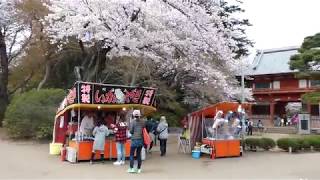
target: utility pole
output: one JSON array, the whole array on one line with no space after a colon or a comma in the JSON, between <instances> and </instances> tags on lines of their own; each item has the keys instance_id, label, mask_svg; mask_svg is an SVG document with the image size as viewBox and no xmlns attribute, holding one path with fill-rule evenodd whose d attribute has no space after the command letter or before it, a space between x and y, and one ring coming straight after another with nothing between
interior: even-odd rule
<instances>
[{"instance_id":1,"label":"utility pole","mask_svg":"<svg viewBox=\"0 0 320 180\"><path fill-rule=\"evenodd\" d=\"M242 59L239 61L241 61L240 65L241 63L241 103L244 103L244 71Z\"/></svg>"},{"instance_id":2,"label":"utility pole","mask_svg":"<svg viewBox=\"0 0 320 180\"><path fill-rule=\"evenodd\" d=\"M245 102L244 91L245 86L244 83L244 71L243 62L243 58L240 59L241 77L241 104L243 104ZM245 134L246 130L245 132L245 111L242 109L244 109L243 105L242 105L240 114L241 114L242 130L243 135ZM243 136L241 136L243 137L245 136Z\"/></svg>"}]
</instances>

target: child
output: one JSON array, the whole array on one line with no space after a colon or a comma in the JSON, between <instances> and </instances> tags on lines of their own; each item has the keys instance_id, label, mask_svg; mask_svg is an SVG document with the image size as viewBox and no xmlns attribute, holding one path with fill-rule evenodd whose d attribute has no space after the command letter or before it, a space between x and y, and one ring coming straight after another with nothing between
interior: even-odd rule
<instances>
[{"instance_id":1,"label":"child","mask_svg":"<svg viewBox=\"0 0 320 180\"><path fill-rule=\"evenodd\" d=\"M124 117L122 116L117 116L117 121L116 125L114 129L116 139L117 157L117 161L112 164L117 165L124 165L125 163L125 144L127 140L127 125L125 121L124 123Z\"/></svg>"},{"instance_id":2,"label":"child","mask_svg":"<svg viewBox=\"0 0 320 180\"><path fill-rule=\"evenodd\" d=\"M108 136L109 132L108 133L108 128L103 124L101 120L100 119L97 123L97 126L94 128L93 133L94 139L92 155L91 157L90 164L92 164L94 159L95 153L98 151L100 151L100 154L102 162L104 161L104 153L105 141L105 137Z\"/></svg>"}]
</instances>

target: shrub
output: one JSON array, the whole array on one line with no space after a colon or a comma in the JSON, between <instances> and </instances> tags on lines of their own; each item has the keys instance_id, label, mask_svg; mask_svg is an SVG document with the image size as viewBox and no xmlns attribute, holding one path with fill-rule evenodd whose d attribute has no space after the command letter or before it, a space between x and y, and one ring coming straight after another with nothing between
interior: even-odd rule
<instances>
[{"instance_id":1,"label":"shrub","mask_svg":"<svg viewBox=\"0 0 320 180\"><path fill-rule=\"evenodd\" d=\"M288 151L290 146L292 149L292 151L296 151L300 149L301 149L300 139L296 138L281 138L277 140L277 143L278 147L284 150Z\"/></svg>"},{"instance_id":2,"label":"shrub","mask_svg":"<svg viewBox=\"0 0 320 180\"><path fill-rule=\"evenodd\" d=\"M260 139L258 138L247 138L246 140L245 138L245 143L246 147L248 147L252 150L256 150L259 146L260 148Z\"/></svg>"},{"instance_id":3,"label":"shrub","mask_svg":"<svg viewBox=\"0 0 320 180\"><path fill-rule=\"evenodd\" d=\"M320 147L320 138L318 137L313 136L309 137L306 137L305 140L306 141L309 143L309 146L313 146L315 148L319 149Z\"/></svg>"},{"instance_id":4,"label":"shrub","mask_svg":"<svg viewBox=\"0 0 320 180\"><path fill-rule=\"evenodd\" d=\"M260 141L260 147L266 150L268 150L274 148L276 145L275 141L273 139L269 138L261 138Z\"/></svg>"},{"instance_id":5,"label":"shrub","mask_svg":"<svg viewBox=\"0 0 320 180\"><path fill-rule=\"evenodd\" d=\"M54 120L55 113L58 106L63 99L65 95L64 90L58 89L44 89L38 91L34 90L21 94L15 95L7 109L5 116L4 122L4 126L7 130L10 137L15 138L25 138L44 139L48 139L52 136L52 132Z\"/></svg>"},{"instance_id":6,"label":"shrub","mask_svg":"<svg viewBox=\"0 0 320 180\"><path fill-rule=\"evenodd\" d=\"M245 139L240 139L240 146L244 147L245 145Z\"/></svg>"},{"instance_id":7,"label":"shrub","mask_svg":"<svg viewBox=\"0 0 320 180\"><path fill-rule=\"evenodd\" d=\"M299 139L299 141L298 141L301 147L302 148L306 148L304 149L310 148L311 144L310 146L310 142L308 138L302 138L304 139Z\"/></svg>"}]
</instances>

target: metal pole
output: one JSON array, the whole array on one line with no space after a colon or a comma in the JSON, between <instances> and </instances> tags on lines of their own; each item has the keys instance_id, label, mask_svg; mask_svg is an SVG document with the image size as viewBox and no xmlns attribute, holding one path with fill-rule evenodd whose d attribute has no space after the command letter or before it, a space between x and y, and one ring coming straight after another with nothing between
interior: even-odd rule
<instances>
[{"instance_id":1,"label":"metal pole","mask_svg":"<svg viewBox=\"0 0 320 180\"><path fill-rule=\"evenodd\" d=\"M244 72L242 59L240 59L241 71L241 103L244 103Z\"/></svg>"},{"instance_id":2,"label":"metal pole","mask_svg":"<svg viewBox=\"0 0 320 180\"><path fill-rule=\"evenodd\" d=\"M81 141L80 140L80 120L81 122L80 115L81 115L80 111L80 107L78 107L78 120L77 118L78 124L77 123L78 128L77 126L78 129L77 142Z\"/></svg>"},{"instance_id":3,"label":"metal pole","mask_svg":"<svg viewBox=\"0 0 320 180\"><path fill-rule=\"evenodd\" d=\"M204 124L204 116L202 112L201 119L201 127L202 125L201 130L201 141L203 138Z\"/></svg>"},{"instance_id":4,"label":"metal pole","mask_svg":"<svg viewBox=\"0 0 320 180\"><path fill-rule=\"evenodd\" d=\"M244 95L244 72L243 63L243 59L240 59L241 73L241 104L243 104L245 102ZM242 109L244 108L243 105L241 107L241 112L238 113L241 114L242 130L243 136L245 133L245 115Z\"/></svg>"},{"instance_id":5,"label":"metal pole","mask_svg":"<svg viewBox=\"0 0 320 180\"><path fill-rule=\"evenodd\" d=\"M78 120L77 118L78 124L77 123L78 127L78 130L77 128L78 134L76 140L77 138L77 142L81 141L80 140L80 120L81 122L80 115L81 115L80 110L80 84L81 83L77 82L77 96L78 102L77 102L79 106L78 107Z\"/></svg>"}]
</instances>

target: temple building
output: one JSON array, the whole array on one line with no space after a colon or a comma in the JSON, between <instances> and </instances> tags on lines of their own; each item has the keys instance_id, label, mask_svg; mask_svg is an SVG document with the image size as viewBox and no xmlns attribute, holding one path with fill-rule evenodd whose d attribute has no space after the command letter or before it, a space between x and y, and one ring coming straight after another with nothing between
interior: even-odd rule
<instances>
[{"instance_id":1,"label":"temple building","mask_svg":"<svg viewBox=\"0 0 320 180\"><path fill-rule=\"evenodd\" d=\"M316 90L320 90L320 80L302 79L295 78L295 71L289 69L289 62L291 56L298 53L298 47L288 47L284 48L263 50L258 51L251 67L244 74L251 79L246 81L247 85L252 88L253 95L256 103L252 106L251 113L251 117L255 122L259 119L263 121L266 126L274 126L274 121L276 116L282 117L286 117L286 108L287 104L292 102L301 103L301 96L308 92L312 92ZM314 105L310 104L302 104L311 115L311 128L320 128L319 107L318 103Z\"/></svg>"}]
</instances>

